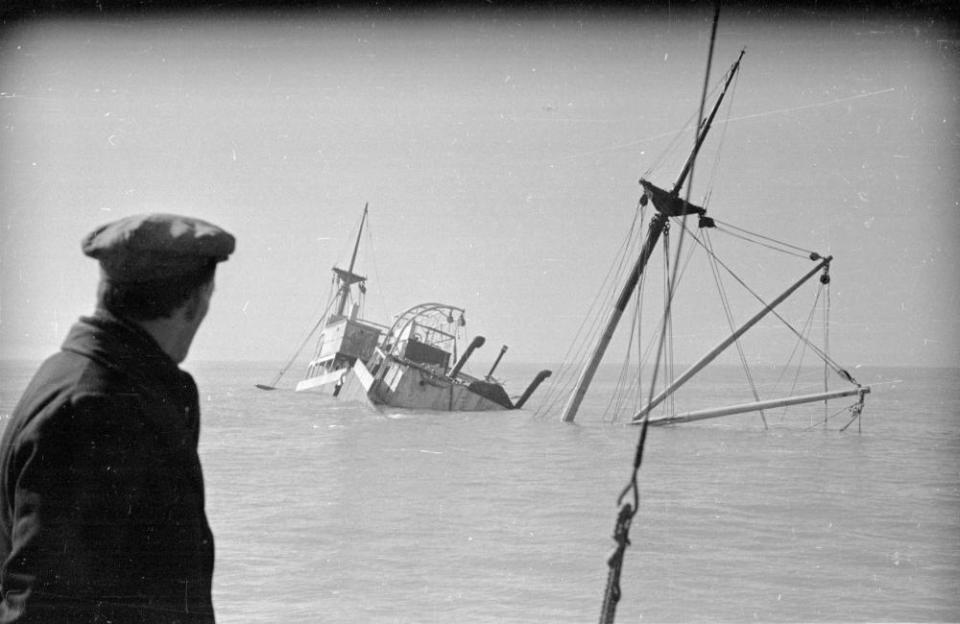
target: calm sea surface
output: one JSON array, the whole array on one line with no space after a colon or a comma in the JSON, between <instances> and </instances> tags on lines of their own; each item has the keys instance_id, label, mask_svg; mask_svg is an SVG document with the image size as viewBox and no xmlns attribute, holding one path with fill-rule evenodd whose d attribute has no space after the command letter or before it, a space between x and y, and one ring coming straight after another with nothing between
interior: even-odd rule
<instances>
[{"instance_id":1,"label":"calm sea surface","mask_svg":"<svg viewBox=\"0 0 960 624\"><path fill-rule=\"evenodd\" d=\"M599 617L619 493L629 480L638 429L591 418L589 402L574 426L535 411L490 414L384 413L286 389L266 392L253 387L274 377L275 364L188 364L200 386L203 415L201 447L208 492L208 514L218 543L214 595L219 623L334 622L593 622ZM815 622L960 621L960 371L953 369L860 369L859 381L878 384L868 399L861 426L839 433L842 416L827 429L806 427L813 417L798 411L783 417L771 413L767 431L755 414L650 431L639 479L641 499L625 558L617 622ZM0 415L7 418L35 365L0 363ZM519 392L538 367L518 368L510 391Z\"/></svg>"}]
</instances>

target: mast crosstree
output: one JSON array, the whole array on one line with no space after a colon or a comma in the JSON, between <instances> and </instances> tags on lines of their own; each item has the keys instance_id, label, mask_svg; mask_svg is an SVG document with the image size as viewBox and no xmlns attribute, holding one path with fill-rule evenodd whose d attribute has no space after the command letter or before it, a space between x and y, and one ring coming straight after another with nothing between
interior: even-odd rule
<instances>
[{"instance_id":1,"label":"mast crosstree","mask_svg":"<svg viewBox=\"0 0 960 624\"><path fill-rule=\"evenodd\" d=\"M696 213L704 226L709 225L709 220L705 221L705 209L694 205L678 196L692 168L698 153L711 127L713 120L732 81L738 70L745 51L741 50L740 55L729 71L723 88L715 103L709 116L700 125L694 147L671 191L667 191L642 178L639 182L645 191L640 203L652 202L656 212L652 219L640 253L610 315L604 330L585 367L565 408L562 418L564 422L573 422L602 359L651 255L667 224L668 217L681 217Z\"/></svg>"},{"instance_id":2,"label":"mast crosstree","mask_svg":"<svg viewBox=\"0 0 960 624\"><path fill-rule=\"evenodd\" d=\"M706 210L681 197L680 193L691 174L697 157L711 127L721 104L740 66L745 50L741 50L739 55L725 76L723 87L707 117L700 122L694 146L674 184L670 190L666 190L643 178L638 181L643 189L640 205L652 203L655 209L639 254L592 351L563 410L562 419L565 423L574 421L619 323L631 299L656 245L669 227L669 219L697 215L700 229L716 227L714 221L706 215ZM711 362L727 348L738 341L740 337L817 273L827 274L832 258L813 253L809 258L819 263L800 279L736 330L668 386L633 416L632 423L671 424L775 407L820 401L845 396L858 395L861 405L865 394L870 392L869 386L862 386L848 376L844 377L856 386L854 390L831 391L770 401L763 401L713 410L706 410L678 417L649 418L649 413Z\"/></svg>"}]
</instances>

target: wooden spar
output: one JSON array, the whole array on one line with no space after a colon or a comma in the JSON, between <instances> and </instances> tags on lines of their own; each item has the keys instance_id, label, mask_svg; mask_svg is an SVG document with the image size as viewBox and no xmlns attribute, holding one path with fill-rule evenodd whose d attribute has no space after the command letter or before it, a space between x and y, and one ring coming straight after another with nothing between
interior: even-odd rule
<instances>
[{"instance_id":1,"label":"wooden spar","mask_svg":"<svg viewBox=\"0 0 960 624\"><path fill-rule=\"evenodd\" d=\"M612 338L618 324L652 252L667 223L667 215L657 212L651 221L641 252L609 318L605 328L588 362L585 366L574 390L564 410L562 418L564 422L573 422L589 386ZM711 113L698 130L698 136L693 149L671 193L676 198L692 166L727 90L739 67L744 51L742 50L739 57L730 70L722 91L714 105Z\"/></svg>"},{"instance_id":2,"label":"wooden spar","mask_svg":"<svg viewBox=\"0 0 960 624\"><path fill-rule=\"evenodd\" d=\"M646 238L638 258L627 281L624 286L603 332L588 362L582 372L576 387L564 409L563 422L573 422L580 405L602 359L622 315L629 301L650 256L665 226L667 218L663 213L657 213L651 221Z\"/></svg>"},{"instance_id":3,"label":"wooden spar","mask_svg":"<svg viewBox=\"0 0 960 624\"><path fill-rule=\"evenodd\" d=\"M362 217L360 226L358 230L358 234L352 254L348 271L352 274L355 264L355 262L358 251L360 240L363 228L368 212L368 201L365 205L364 211Z\"/></svg>"},{"instance_id":4,"label":"wooden spar","mask_svg":"<svg viewBox=\"0 0 960 624\"><path fill-rule=\"evenodd\" d=\"M769 304L742 325L686 371L651 401L634 416L633 421L640 421L653 409L712 361L722 352L771 311L791 295L803 284L825 267L832 261L832 255L820 260L815 268L810 271L796 282Z\"/></svg>"},{"instance_id":5,"label":"wooden spar","mask_svg":"<svg viewBox=\"0 0 960 624\"><path fill-rule=\"evenodd\" d=\"M365 203L365 206L351 258L349 266L348 273L352 276L363 228L368 211L368 203ZM343 317L347 299L346 294L353 282L347 282L342 285L340 295L340 299L338 303L337 315Z\"/></svg>"},{"instance_id":6,"label":"wooden spar","mask_svg":"<svg viewBox=\"0 0 960 624\"><path fill-rule=\"evenodd\" d=\"M720 408L709 409L656 418L650 418L646 421L651 425L671 425L749 412L821 401L855 395L862 397L870 392L870 386L857 386L859 387L821 393L776 399L736 405ZM640 424L643 420L634 420L631 424Z\"/></svg>"},{"instance_id":7,"label":"wooden spar","mask_svg":"<svg viewBox=\"0 0 960 624\"><path fill-rule=\"evenodd\" d=\"M737 72L745 50L741 50L740 55L729 71L723 88L710 114L703 124L703 131L699 134L693 150L675 184L672 193L678 194L695 161L696 157L717 112L726 92L736 73Z\"/></svg>"}]
</instances>

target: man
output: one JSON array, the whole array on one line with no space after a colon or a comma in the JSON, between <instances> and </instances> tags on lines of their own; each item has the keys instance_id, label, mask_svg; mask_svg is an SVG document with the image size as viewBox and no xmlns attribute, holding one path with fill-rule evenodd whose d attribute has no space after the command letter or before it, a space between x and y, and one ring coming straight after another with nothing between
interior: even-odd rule
<instances>
[{"instance_id":1,"label":"man","mask_svg":"<svg viewBox=\"0 0 960 624\"><path fill-rule=\"evenodd\" d=\"M217 265L234 251L234 236L205 221L173 215L154 214L128 217L96 229L83 240L83 253L100 261L101 273L96 312L73 325L60 351L40 367L6 425L0 447L0 622L213 623L211 592L214 546L204 509L204 486L197 450L199 431L198 393L192 377L179 368L208 309Z\"/></svg>"}]
</instances>

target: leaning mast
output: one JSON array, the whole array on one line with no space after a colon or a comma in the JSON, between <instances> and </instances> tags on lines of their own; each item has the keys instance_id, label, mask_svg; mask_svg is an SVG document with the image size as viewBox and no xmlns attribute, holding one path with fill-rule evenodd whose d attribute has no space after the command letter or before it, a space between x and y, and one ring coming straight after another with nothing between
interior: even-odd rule
<instances>
[{"instance_id":1,"label":"leaning mast","mask_svg":"<svg viewBox=\"0 0 960 624\"><path fill-rule=\"evenodd\" d=\"M694 147L671 191L664 190L643 179L639 182L644 187L643 204L647 198L652 199L656 213L652 219L639 256L617 300L602 334L588 361L566 406L562 418L564 422L573 422L601 361L655 246L667 224L667 218L696 214L702 217L705 213L704 209L679 198L679 193L691 169L725 95L738 69L745 51L741 50L740 55L729 71L723 88L710 114L700 125Z\"/></svg>"},{"instance_id":2,"label":"leaning mast","mask_svg":"<svg viewBox=\"0 0 960 624\"><path fill-rule=\"evenodd\" d=\"M343 316L345 311L348 297L351 287L355 283L360 283L362 289L362 284L366 279L365 277L358 275L353 272L360 242L364 226L368 213L368 203L365 203L364 210L358 231L357 238L352 253L349 268L345 271L333 266L333 270L339 280L340 284L336 314L338 316Z\"/></svg>"}]
</instances>

